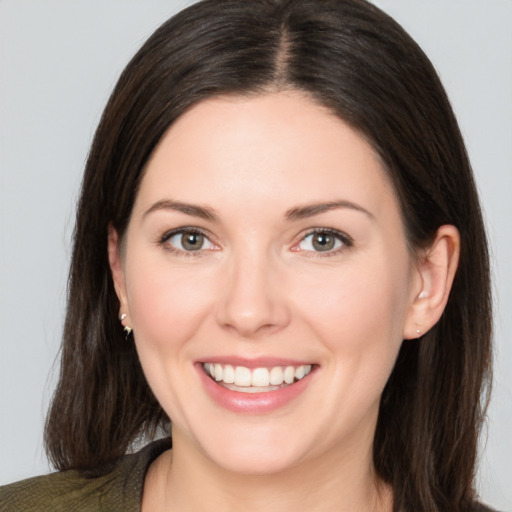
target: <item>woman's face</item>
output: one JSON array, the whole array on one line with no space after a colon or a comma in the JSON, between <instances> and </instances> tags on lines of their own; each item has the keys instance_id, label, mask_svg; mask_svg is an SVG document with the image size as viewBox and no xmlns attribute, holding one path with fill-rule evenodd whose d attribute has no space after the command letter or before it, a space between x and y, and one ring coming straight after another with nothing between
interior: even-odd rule
<instances>
[{"instance_id":1,"label":"woman's face","mask_svg":"<svg viewBox=\"0 0 512 512\"><path fill-rule=\"evenodd\" d=\"M422 286L408 250L397 200L382 165L369 144L339 118L301 94L288 92L248 97L223 97L203 101L181 117L164 135L147 166L128 226L117 283L126 322L133 327L138 352L148 383L172 422L176 450L188 451L226 469L244 473L272 473L312 460L369 459L382 390L391 372L408 323L412 322L411 304Z\"/></svg>"}]
</instances>

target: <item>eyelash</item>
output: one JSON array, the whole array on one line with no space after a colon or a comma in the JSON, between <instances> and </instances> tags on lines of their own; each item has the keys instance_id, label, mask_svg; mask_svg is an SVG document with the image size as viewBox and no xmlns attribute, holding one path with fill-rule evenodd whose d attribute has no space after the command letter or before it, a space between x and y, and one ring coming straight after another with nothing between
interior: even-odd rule
<instances>
[{"instance_id":1,"label":"eyelash","mask_svg":"<svg viewBox=\"0 0 512 512\"><path fill-rule=\"evenodd\" d=\"M296 250L296 252L306 252L309 257L330 257L338 255L341 252L353 246L353 239L345 233L331 228L316 228L307 232L294 247L297 247L301 243L305 241L308 237L320 234L332 237L341 242L341 246L333 250L323 251L304 251Z\"/></svg>"},{"instance_id":2,"label":"eyelash","mask_svg":"<svg viewBox=\"0 0 512 512\"><path fill-rule=\"evenodd\" d=\"M331 228L316 228L307 232L292 248L292 252L304 252L310 257L329 257L334 256L347 249L353 246L353 239L345 233ZM165 233L159 240L159 244L166 247L165 249L182 257L200 257L205 255L204 251L209 249L199 249L196 251L188 251L181 249L177 249L168 243L171 238L177 235L182 235L186 234L195 235L201 235L213 245L208 236L203 230L192 227L184 227L175 229ZM342 246L333 250L321 251L314 251L293 249L310 237L315 235L320 234L332 237L341 242Z\"/></svg>"},{"instance_id":3,"label":"eyelash","mask_svg":"<svg viewBox=\"0 0 512 512\"><path fill-rule=\"evenodd\" d=\"M177 235L182 235L186 234L193 235L201 235L212 244L215 245L213 243L205 232L197 228L189 227L185 227L183 228L178 228L165 233L159 241L160 245L165 246L165 249L182 257L199 257L204 256L204 249L199 249L196 251L189 251L178 249L174 247L168 243L171 238Z\"/></svg>"}]
</instances>

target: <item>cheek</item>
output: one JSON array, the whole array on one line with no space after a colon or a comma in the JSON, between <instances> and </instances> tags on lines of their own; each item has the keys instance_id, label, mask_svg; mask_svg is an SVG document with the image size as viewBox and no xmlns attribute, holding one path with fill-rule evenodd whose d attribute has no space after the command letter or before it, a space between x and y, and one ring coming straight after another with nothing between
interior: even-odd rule
<instances>
[{"instance_id":1,"label":"cheek","mask_svg":"<svg viewBox=\"0 0 512 512\"><path fill-rule=\"evenodd\" d=\"M381 357L381 364L385 362L384 357L393 361L402 340L402 330L406 312L406 299L409 284L407 273L402 269L407 268L406 259L403 266L381 259L368 260L359 265L347 266L346 270L335 269L329 274L320 279L305 277L297 291L297 303L310 327L315 330L329 350L349 358L366 358L370 361L373 357L376 364Z\"/></svg>"},{"instance_id":2,"label":"cheek","mask_svg":"<svg viewBox=\"0 0 512 512\"><path fill-rule=\"evenodd\" d=\"M184 393L182 389L189 389L196 373L190 371L190 362L200 336L196 334L203 324L211 308L212 280L198 272L186 272L181 268L168 262L149 257L144 265L141 258L134 258L135 264L131 269L127 261L127 296L137 350L147 381L157 399L173 422L184 423L193 406L189 401L190 393Z\"/></svg>"},{"instance_id":3,"label":"cheek","mask_svg":"<svg viewBox=\"0 0 512 512\"><path fill-rule=\"evenodd\" d=\"M206 279L201 273L186 272L180 271L179 267L174 268L167 262L153 261L145 265L138 264L131 273L128 266L127 292L130 314L135 334L139 340L150 346L157 347L161 350L173 350L184 341L193 337L193 334L201 324L204 317L208 312L212 294L211 280Z\"/></svg>"}]
</instances>

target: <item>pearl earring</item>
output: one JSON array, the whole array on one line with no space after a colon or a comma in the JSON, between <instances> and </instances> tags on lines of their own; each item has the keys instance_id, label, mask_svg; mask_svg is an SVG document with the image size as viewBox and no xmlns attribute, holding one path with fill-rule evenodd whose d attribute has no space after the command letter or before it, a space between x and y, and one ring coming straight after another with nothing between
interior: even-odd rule
<instances>
[{"instance_id":1,"label":"pearl earring","mask_svg":"<svg viewBox=\"0 0 512 512\"><path fill-rule=\"evenodd\" d=\"M129 326L124 326L124 330L125 334L127 340L132 332L132 328ZM125 313L121 314L120 318L119 318L121 322L128 316L126 315L128 314Z\"/></svg>"}]
</instances>

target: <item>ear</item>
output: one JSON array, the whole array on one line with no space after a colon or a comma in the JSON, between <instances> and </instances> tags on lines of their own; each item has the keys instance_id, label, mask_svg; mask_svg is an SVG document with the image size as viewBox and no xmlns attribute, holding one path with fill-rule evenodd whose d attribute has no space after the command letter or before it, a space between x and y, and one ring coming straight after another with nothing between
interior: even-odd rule
<instances>
[{"instance_id":1,"label":"ear","mask_svg":"<svg viewBox=\"0 0 512 512\"><path fill-rule=\"evenodd\" d=\"M456 227L451 225L444 225L439 228L431 245L419 254L416 270L419 278L413 294L404 326L403 339L411 339L418 338L423 335L435 325L440 318L446 306L458 265L460 250L460 236Z\"/></svg>"},{"instance_id":2,"label":"ear","mask_svg":"<svg viewBox=\"0 0 512 512\"><path fill-rule=\"evenodd\" d=\"M131 326L131 322L129 316L129 311L124 276L124 272L122 263L120 243L119 237L117 232L113 226L109 224L108 231L108 257L115 290L119 300L120 304L119 319L122 315L126 315L122 320L122 324L125 326Z\"/></svg>"}]
</instances>

